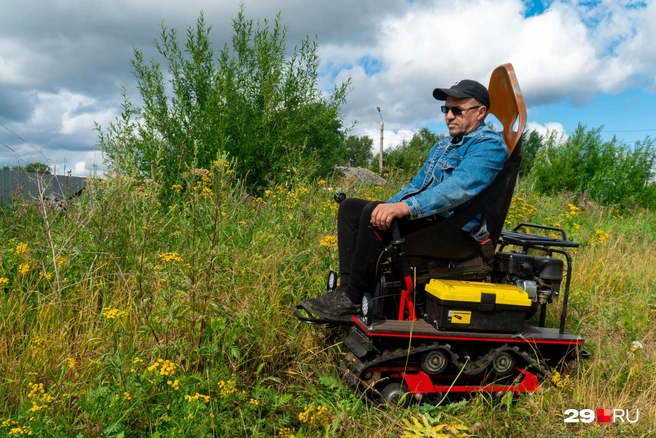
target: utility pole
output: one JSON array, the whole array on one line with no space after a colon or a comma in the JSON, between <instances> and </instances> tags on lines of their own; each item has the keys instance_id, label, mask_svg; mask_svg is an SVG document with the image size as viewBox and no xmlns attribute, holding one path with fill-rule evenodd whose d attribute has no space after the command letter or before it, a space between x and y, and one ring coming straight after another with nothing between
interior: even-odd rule
<instances>
[{"instance_id":1,"label":"utility pole","mask_svg":"<svg viewBox=\"0 0 656 438\"><path fill-rule=\"evenodd\" d=\"M377 110L379 113L381 119L380 130L380 149L379 166L379 170L381 177L383 173L383 150L384 128L384 121L382 117L381 107L377 106Z\"/></svg>"}]
</instances>

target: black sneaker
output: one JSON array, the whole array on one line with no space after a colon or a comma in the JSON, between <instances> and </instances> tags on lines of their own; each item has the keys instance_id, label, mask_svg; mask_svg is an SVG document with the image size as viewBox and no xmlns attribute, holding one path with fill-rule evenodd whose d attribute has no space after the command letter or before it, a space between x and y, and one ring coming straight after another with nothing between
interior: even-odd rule
<instances>
[{"instance_id":1,"label":"black sneaker","mask_svg":"<svg viewBox=\"0 0 656 438\"><path fill-rule=\"evenodd\" d=\"M328 291L318 298L312 298L301 301L300 305L308 311L325 319L332 319L336 318L343 319L342 317L354 315L360 312L360 305L352 302L346 293L345 288L340 286L335 289Z\"/></svg>"}]
</instances>

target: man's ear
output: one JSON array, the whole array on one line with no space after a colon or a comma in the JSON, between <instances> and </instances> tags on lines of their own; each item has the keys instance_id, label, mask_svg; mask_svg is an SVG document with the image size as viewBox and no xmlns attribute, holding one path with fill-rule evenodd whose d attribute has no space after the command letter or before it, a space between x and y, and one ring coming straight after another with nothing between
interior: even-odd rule
<instances>
[{"instance_id":1,"label":"man's ear","mask_svg":"<svg viewBox=\"0 0 656 438\"><path fill-rule=\"evenodd\" d=\"M478 116L478 120L482 122L483 121L484 121L488 113L488 109L484 106L482 106L478 108L479 112Z\"/></svg>"}]
</instances>

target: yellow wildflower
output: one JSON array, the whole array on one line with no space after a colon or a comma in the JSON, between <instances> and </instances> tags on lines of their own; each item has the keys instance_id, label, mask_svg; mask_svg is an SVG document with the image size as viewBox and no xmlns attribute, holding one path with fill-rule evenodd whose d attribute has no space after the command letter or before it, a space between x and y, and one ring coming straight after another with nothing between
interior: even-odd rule
<instances>
[{"instance_id":1,"label":"yellow wildflower","mask_svg":"<svg viewBox=\"0 0 656 438\"><path fill-rule=\"evenodd\" d=\"M221 211L221 215L222 217L226 217L227 215L228 214L224 211Z\"/></svg>"},{"instance_id":2,"label":"yellow wildflower","mask_svg":"<svg viewBox=\"0 0 656 438\"><path fill-rule=\"evenodd\" d=\"M26 435L30 436L33 435L32 427L28 426L17 426L19 427L14 427L9 430L8 435Z\"/></svg>"},{"instance_id":3,"label":"yellow wildflower","mask_svg":"<svg viewBox=\"0 0 656 438\"><path fill-rule=\"evenodd\" d=\"M1 277L0 280L0 286L2 285L6 285L10 282L8 278L4 277Z\"/></svg>"},{"instance_id":4,"label":"yellow wildflower","mask_svg":"<svg viewBox=\"0 0 656 438\"><path fill-rule=\"evenodd\" d=\"M170 380L167 381L167 385L171 386L174 390L178 390L179 388L179 380L176 379L172 381Z\"/></svg>"},{"instance_id":5,"label":"yellow wildflower","mask_svg":"<svg viewBox=\"0 0 656 438\"><path fill-rule=\"evenodd\" d=\"M249 401L249 403L255 406L258 406L259 405L259 401L256 399L251 398Z\"/></svg>"},{"instance_id":6,"label":"yellow wildflower","mask_svg":"<svg viewBox=\"0 0 656 438\"><path fill-rule=\"evenodd\" d=\"M166 262L173 261L182 262L183 260L179 253L175 252L167 252L159 255L160 259L164 262Z\"/></svg>"},{"instance_id":7,"label":"yellow wildflower","mask_svg":"<svg viewBox=\"0 0 656 438\"><path fill-rule=\"evenodd\" d=\"M23 275L27 274L30 270L30 268L29 264L23 263L19 265L18 270L18 274Z\"/></svg>"},{"instance_id":8,"label":"yellow wildflower","mask_svg":"<svg viewBox=\"0 0 656 438\"><path fill-rule=\"evenodd\" d=\"M218 384L222 396L225 396L233 394L237 391L236 386L236 382L233 380L228 380L226 381L222 380L218 382Z\"/></svg>"},{"instance_id":9,"label":"yellow wildflower","mask_svg":"<svg viewBox=\"0 0 656 438\"><path fill-rule=\"evenodd\" d=\"M9 418L7 418L0 423L0 427L10 427L19 425L20 424L16 421Z\"/></svg>"},{"instance_id":10,"label":"yellow wildflower","mask_svg":"<svg viewBox=\"0 0 656 438\"><path fill-rule=\"evenodd\" d=\"M554 371L551 381L553 385L557 387L559 389L565 390L570 388L571 387L571 383L569 375L565 375L564 379L558 371Z\"/></svg>"},{"instance_id":11,"label":"yellow wildflower","mask_svg":"<svg viewBox=\"0 0 656 438\"><path fill-rule=\"evenodd\" d=\"M292 436L291 429L286 427L284 428L279 429L277 437L280 438L291 438Z\"/></svg>"},{"instance_id":12,"label":"yellow wildflower","mask_svg":"<svg viewBox=\"0 0 656 438\"><path fill-rule=\"evenodd\" d=\"M153 371L160 366L159 374L163 376L171 376L175 374L176 367L174 363L168 359L166 360L160 358L152 365L148 369L149 371Z\"/></svg>"},{"instance_id":13,"label":"yellow wildflower","mask_svg":"<svg viewBox=\"0 0 656 438\"><path fill-rule=\"evenodd\" d=\"M336 237L331 235L327 235L319 242L320 246L325 247L329 249L333 249L336 248L337 244L337 239Z\"/></svg>"},{"instance_id":14,"label":"yellow wildflower","mask_svg":"<svg viewBox=\"0 0 656 438\"><path fill-rule=\"evenodd\" d=\"M319 180L317 184L320 186L322 186L326 185L326 181L322 179L320 180Z\"/></svg>"},{"instance_id":15,"label":"yellow wildflower","mask_svg":"<svg viewBox=\"0 0 656 438\"><path fill-rule=\"evenodd\" d=\"M206 403L210 403L210 396L201 394L197 392L194 396L186 395L185 394L185 399L189 402L193 402L200 399Z\"/></svg>"},{"instance_id":16,"label":"yellow wildflower","mask_svg":"<svg viewBox=\"0 0 656 438\"><path fill-rule=\"evenodd\" d=\"M28 249L28 244L26 243L20 243L16 246L15 251L16 255L20 257L21 257L26 254L26 253Z\"/></svg>"},{"instance_id":17,"label":"yellow wildflower","mask_svg":"<svg viewBox=\"0 0 656 438\"><path fill-rule=\"evenodd\" d=\"M328 411L327 407L319 405L315 408L313 405L309 405L303 412L299 413L298 417L301 422L306 424L312 427L325 427L330 423L331 417Z\"/></svg>"},{"instance_id":18,"label":"yellow wildflower","mask_svg":"<svg viewBox=\"0 0 656 438\"><path fill-rule=\"evenodd\" d=\"M78 362L75 358L71 357L70 356L67 360L68 368L74 370L75 370L79 367L79 363Z\"/></svg>"},{"instance_id":19,"label":"yellow wildflower","mask_svg":"<svg viewBox=\"0 0 656 438\"><path fill-rule=\"evenodd\" d=\"M114 319L120 317L127 316L128 312L113 308L108 308L104 310L103 309L102 315L107 319Z\"/></svg>"},{"instance_id":20,"label":"yellow wildflower","mask_svg":"<svg viewBox=\"0 0 656 438\"><path fill-rule=\"evenodd\" d=\"M30 390L28 394L28 398L32 399L32 406L30 410L32 412L36 412L45 409L49 403L52 403L56 398L46 393L43 383L35 383L29 382Z\"/></svg>"},{"instance_id":21,"label":"yellow wildflower","mask_svg":"<svg viewBox=\"0 0 656 438\"><path fill-rule=\"evenodd\" d=\"M125 399L129 401L131 400L131 396L129 392L123 392L123 395Z\"/></svg>"},{"instance_id":22,"label":"yellow wildflower","mask_svg":"<svg viewBox=\"0 0 656 438\"><path fill-rule=\"evenodd\" d=\"M597 229L595 233L600 243L602 243L609 238L609 234L600 229Z\"/></svg>"},{"instance_id":23,"label":"yellow wildflower","mask_svg":"<svg viewBox=\"0 0 656 438\"><path fill-rule=\"evenodd\" d=\"M60 268L61 267L65 267L67 263L67 262L66 258L62 256L58 256L57 258L57 262Z\"/></svg>"}]
</instances>

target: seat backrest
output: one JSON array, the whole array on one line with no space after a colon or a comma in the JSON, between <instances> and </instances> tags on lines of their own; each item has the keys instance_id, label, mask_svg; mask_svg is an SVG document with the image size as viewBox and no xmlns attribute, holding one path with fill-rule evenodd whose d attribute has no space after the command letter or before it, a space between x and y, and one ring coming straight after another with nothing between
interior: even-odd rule
<instances>
[{"instance_id":1,"label":"seat backrest","mask_svg":"<svg viewBox=\"0 0 656 438\"><path fill-rule=\"evenodd\" d=\"M526 124L526 109L524 100L512 64L506 63L496 68L492 73L488 89L490 100L490 112L502 123L504 139L510 153L512 153L520 138Z\"/></svg>"},{"instance_id":2,"label":"seat backrest","mask_svg":"<svg viewBox=\"0 0 656 438\"><path fill-rule=\"evenodd\" d=\"M503 124L505 141L510 153L504 168L487 188L471 200L465 208L433 226L405 235L403 249L414 266L419 267L432 259L459 261L482 259L480 245L469 235L461 230L465 225L480 213L485 217L492 244L496 246L500 234L509 208L521 160L521 135L526 123L526 110L523 97L511 64L503 64L494 70L491 77L489 89L491 107L490 111Z\"/></svg>"}]
</instances>

